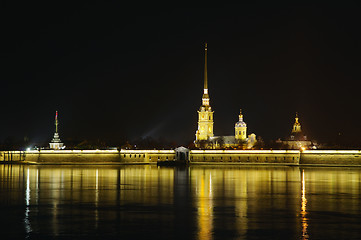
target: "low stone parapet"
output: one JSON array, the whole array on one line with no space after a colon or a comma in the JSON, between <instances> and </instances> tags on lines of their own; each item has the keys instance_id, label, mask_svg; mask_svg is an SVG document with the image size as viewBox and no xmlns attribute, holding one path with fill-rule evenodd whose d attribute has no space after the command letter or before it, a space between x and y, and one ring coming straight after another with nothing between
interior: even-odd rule
<instances>
[{"instance_id":1,"label":"low stone parapet","mask_svg":"<svg viewBox=\"0 0 361 240\"><path fill-rule=\"evenodd\" d=\"M306 150L301 153L300 165L319 165L352 166L361 166L361 150Z\"/></svg>"},{"instance_id":2,"label":"low stone parapet","mask_svg":"<svg viewBox=\"0 0 361 240\"><path fill-rule=\"evenodd\" d=\"M285 164L298 165L300 158L300 151L296 150L192 150L190 153L190 163L228 163L259 164Z\"/></svg>"}]
</instances>

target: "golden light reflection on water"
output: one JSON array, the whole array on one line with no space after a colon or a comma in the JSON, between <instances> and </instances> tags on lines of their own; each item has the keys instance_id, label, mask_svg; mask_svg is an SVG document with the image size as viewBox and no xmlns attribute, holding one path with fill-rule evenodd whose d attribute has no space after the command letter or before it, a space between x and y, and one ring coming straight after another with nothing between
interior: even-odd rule
<instances>
[{"instance_id":1,"label":"golden light reflection on water","mask_svg":"<svg viewBox=\"0 0 361 240\"><path fill-rule=\"evenodd\" d=\"M307 207L306 190L305 179L304 172L304 168L302 171L302 197L301 208L302 226L302 239L309 239L308 233L307 232L307 228L308 226L306 214L307 214L306 207Z\"/></svg>"},{"instance_id":2,"label":"golden light reflection on water","mask_svg":"<svg viewBox=\"0 0 361 240\"><path fill-rule=\"evenodd\" d=\"M87 166L83 167L72 166L64 167L45 166L0 165L0 202L1 206L22 205L22 213L23 229L27 235L44 229L54 236L60 236L65 230L64 216L83 216L77 223L83 228L100 231L104 226L103 222L123 221L123 225L129 222L139 221L141 225L145 218L148 225L152 221L158 224L152 227L167 226L166 230L174 229L175 217L190 214L190 218L183 217L185 222L176 223L195 231L193 237L200 239L208 239L217 238L217 231L226 231L232 238L247 239L257 232L268 231L275 235L287 229L285 238L309 239L310 235L317 238L317 234L312 230L318 228L312 220L313 212L322 212L344 214L360 214L361 196L361 169L321 168L275 167L225 167L193 166L183 170L172 168L160 168L152 166L94 167ZM48 216L46 224L39 221L38 214ZM172 210L167 210L169 206L180 209L176 216ZM187 208L188 204L195 208ZM108 205L113 210L107 210Z\"/></svg>"},{"instance_id":3,"label":"golden light reflection on water","mask_svg":"<svg viewBox=\"0 0 361 240\"><path fill-rule=\"evenodd\" d=\"M269 208L279 209L280 207L290 205L295 208L289 211L297 211L297 198L291 197L298 194L297 186L300 186L299 172L299 168L289 168L241 167L223 167L221 166L217 168L207 167L190 167L191 181L191 186L195 188L194 195L194 199L197 203L198 239L210 239L214 238L216 229L234 229L233 238L246 238L249 230L254 231L262 226L255 221L249 222L249 217L258 214L265 215ZM286 198L273 198L280 194L285 194ZM289 226L289 222L281 222L283 228ZM232 215L232 220L228 219L228 215ZM216 218L215 209L217 209L218 217ZM227 218L223 221L219 221L223 217ZM262 223L266 219L261 219ZM268 202L267 198L270 198Z\"/></svg>"},{"instance_id":4,"label":"golden light reflection on water","mask_svg":"<svg viewBox=\"0 0 361 240\"><path fill-rule=\"evenodd\" d=\"M197 216L198 222L198 239L204 240L205 239L212 239L213 219L213 203L212 184L212 180L211 173L207 173L203 172L203 174L197 179L196 184L196 191L198 202L197 201L198 218Z\"/></svg>"},{"instance_id":5,"label":"golden light reflection on water","mask_svg":"<svg viewBox=\"0 0 361 240\"><path fill-rule=\"evenodd\" d=\"M29 209L30 201L30 178L29 169L27 169L26 178L26 182L25 199L25 205L26 203L25 214L24 223L26 235L29 236L29 235L32 231L31 225L29 217L30 207Z\"/></svg>"}]
</instances>

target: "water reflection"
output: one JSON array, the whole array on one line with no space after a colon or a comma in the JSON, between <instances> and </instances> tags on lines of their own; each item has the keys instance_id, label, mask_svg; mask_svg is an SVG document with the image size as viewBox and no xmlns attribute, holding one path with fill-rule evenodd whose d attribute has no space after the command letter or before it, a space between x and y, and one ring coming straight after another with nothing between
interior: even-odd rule
<instances>
[{"instance_id":1,"label":"water reflection","mask_svg":"<svg viewBox=\"0 0 361 240\"><path fill-rule=\"evenodd\" d=\"M25 202L26 206L25 211L24 225L25 225L26 238L28 238L31 231L32 231L31 224L29 218L30 206L29 208L30 202L30 178L29 169L27 169L26 178L26 185L25 198Z\"/></svg>"},{"instance_id":2,"label":"water reflection","mask_svg":"<svg viewBox=\"0 0 361 240\"><path fill-rule=\"evenodd\" d=\"M279 235L279 228L286 228L293 224L295 229L297 226L297 219L286 221L282 218L275 218L279 213L287 215L297 211L298 190L300 185L299 172L299 168L276 168L254 167L229 168L220 166L216 168L206 167L193 167L190 169L192 177L191 180L191 185L196 187L194 199L198 201L198 233L199 239L222 237L225 233L228 238L242 238L246 239L253 234L260 230L267 231L272 235ZM294 231L290 236L294 236L298 233Z\"/></svg>"},{"instance_id":3,"label":"water reflection","mask_svg":"<svg viewBox=\"0 0 361 240\"><path fill-rule=\"evenodd\" d=\"M196 178L196 195L198 200L197 205L198 217L197 215L198 223L198 239L212 239L213 223L213 204L212 199L213 201L212 186L212 180L211 173L207 173L205 171L200 175L200 179Z\"/></svg>"},{"instance_id":4,"label":"water reflection","mask_svg":"<svg viewBox=\"0 0 361 240\"><path fill-rule=\"evenodd\" d=\"M306 209L307 205L306 192L305 178L304 173L304 168L302 171L302 199L301 208L302 226L302 239L309 239L308 232L307 234L307 229L308 225L306 216L307 212Z\"/></svg>"},{"instance_id":5,"label":"water reflection","mask_svg":"<svg viewBox=\"0 0 361 240\"><path fill-rule=\"evenodd\" d=\"M193 166L185 169L161 168L154 166L133 166L109 167L72 166L62 167L46 166L0 165L0 203L4 217L0 221L0 231L13 234L15 238L46 238L59 237L82 238L111 238L117 236L125 238L190 239L250 239L286 239L333 238L359 238L361 225L359 220L361 215L361 187L360 183L361 169L355 168L308 168L288 167L227 167ZM5 221L10 228L5 228ZM20 227L19 222L24 222Z\"/></svg>"}]
</instances>

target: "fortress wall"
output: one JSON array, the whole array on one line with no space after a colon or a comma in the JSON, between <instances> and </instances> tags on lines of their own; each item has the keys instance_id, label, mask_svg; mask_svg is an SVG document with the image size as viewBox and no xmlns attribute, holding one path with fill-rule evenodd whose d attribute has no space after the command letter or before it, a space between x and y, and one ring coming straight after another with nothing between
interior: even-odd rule
<instances>
[{"instance_id":1,"label":"fortress wall","mask_svg":"<svg viewBox=\"0 0 361 240\"><path fill-rule=\"evenodd\" d=\"M122 151L114 150L42 150L40 151L25 151L25 162L36 163L54 163L58 164L65 163L63 164L72 163L155 163L158 161L174 160L175 156L175 150L120 150ZM0 152L0 162L8 159L7 152ZM15 156L20 156L20 151L14 151L13 157L13 161L20 161L19 157L15 158ZM24 157L21 159L24 160Z\"/></svg>"},{"instance_id":2,"label":"fortress wall","mask_svg":"<svg viewBox=\"0 0 361 240\"><path fill-rule=\"evenodd\" d=\"M25 155L23 151L0 151L0 161L19 161L24 160L25 156Z\"/></svg>"},{"instance_id":3,"label":"fortress wall","mask_svg":"<svg viewBox=\"0 0 361 240\"><path fill-rule=\"evenodd\" d=\"M298 165L300 156L300 152L297 150L192 150L190 154L190 163L235 163L252 164L256 163L263 164L269 163L274 164L294 164Z\"/></svg>"},{"instance_id":4,"label":"fortress wall","mask_svg":"<svg viewBox=\"0 0 361 240\"><path fill-rule=\"evenodd\" d=\"M302 152L295 150L191 150L189 159L191 163L210 164L225 164L229 163L240 164L268 164L313 165L361 166L361 151L357 150L306 150ZM175 151L173 150L76 150L43 150L39 151L26 151L24 156L24 152L16 151L0 151L0 161L10 161L9 155L12 155L12 161L43 163L65 164L70 163L130 163L155 163L159 161L171 161L175 159Z\"/></svg>"},{"instance_id":5,"label":"fortress wall","mask_svg":"<svg viewBox=\"0 0 361 240\"><path fill-rule=\"evenodd\" d=\"M361 151L357 150L306 150L301 153L301 158L300 163L301 165L306 164L329 165L360 165L361 167Z\"/></svg>"},{"instance_id":6,"label":"fortress wall","mask_svg":"<svg viewBox=\"0 0 361 240\"><path fill-rule=\"evenodd\" d=\"M175 151L173 150L121 150L120 153L120 157L122 162L130 162L128 163L134 162L155 163L159 161L168 161L175 160Z\"/></svg>"},{"instance_id":7,"label":"fortress wall","mask_svg":"<svg viewBox=\"0 0 361 240\"><path fill-rule=\"evenodd\" d=\"M120 162L120 158L118 150L110 150L106 151L98 150L44 150L40 151L26 151L25 162L48 163L89 163L96 162L94 163L107 162Z\"/></svg>"}]
</instances>

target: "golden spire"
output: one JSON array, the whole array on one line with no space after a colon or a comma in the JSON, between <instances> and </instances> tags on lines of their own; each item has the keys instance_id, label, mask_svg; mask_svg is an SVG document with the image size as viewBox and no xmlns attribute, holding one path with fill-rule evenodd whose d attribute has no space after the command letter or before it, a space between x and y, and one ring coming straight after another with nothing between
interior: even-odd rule
<instances>
[{"instance_id":1,"label":"golden spire","mask_svg":"<svg viewBox=\"0 0 361 240\"><path fill-rule=\"evenodd\" d=\"M208 91L207 92L206 89L208 90L208 82L207 69L207 43L205 43L205 59L204 74L204 94L208 94Z\"/></svg>"},{"instance_id":2,"label":"golden spire","mask_svg":"<svg viewBox=\"0 0 361 240\"><path fill-rule=\"evenodd\" d=\"M208 84L207 67L207 43L205 43L205 57L204 74L204 92L202 98L202 106L209 106L209 99L208 88Z\"/></svg>"}]
</instances>

